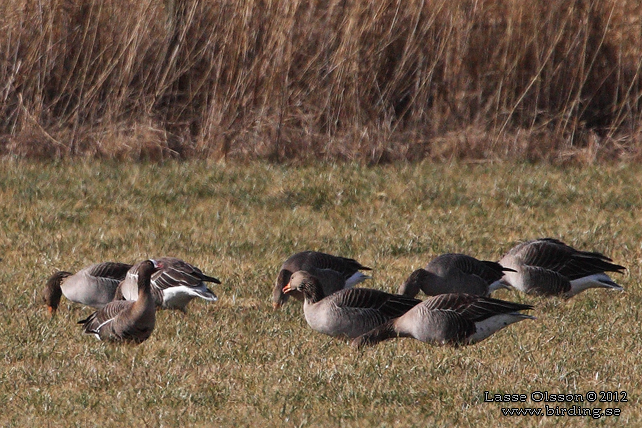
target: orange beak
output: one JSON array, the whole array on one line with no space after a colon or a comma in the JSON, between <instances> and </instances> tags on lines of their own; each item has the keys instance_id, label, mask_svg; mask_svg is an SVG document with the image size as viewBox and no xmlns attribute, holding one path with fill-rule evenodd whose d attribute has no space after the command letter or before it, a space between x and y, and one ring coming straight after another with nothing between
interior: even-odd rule
<instances>
[{"instance_id":1,"label":"orange beak","mask_svg":"<svg viewBox=\"0 0 642 428\"><path fill-rule=\"evenodd\" d=\"M283 290L283 292L288 293L288 292L292 291L292 289L289 281L284 287Z\"/></svg>"},{"instance_id":2,"label":"orange beak","mask_svg":"<svg viewBox=\"0 0 642 428\"><path fill-rule=\"evenodd\" d=\"M55 308L51 306L47 306L48 311L49 313L52 317L55 316L56 312L56 308Z\"/></svg>"}]
</instances>

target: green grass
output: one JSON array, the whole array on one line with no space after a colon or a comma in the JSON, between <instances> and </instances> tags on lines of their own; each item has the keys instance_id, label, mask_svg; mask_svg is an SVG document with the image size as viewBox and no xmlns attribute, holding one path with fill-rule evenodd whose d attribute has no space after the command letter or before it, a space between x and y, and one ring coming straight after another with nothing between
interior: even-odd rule
<instances>
[{"instance_id":1,"label":"green grass","mask_svg":"<svg viewBox=\"0 0 642 428\"><path fill-rule=\"evenodd\" d=\"M500 164L437 164L393 165L370 168L354 164L300 166L259 163L236 165L200 162L152 164L82 162L42 163L4 160L0 165L0 354L0 426L417 426L570 425L605 426L632 424L642 418L641 394L640 265L642 258L642 168L638 166L606 166L587 168ZM604 252L628 267L627 275L615 277L626 293L590 290L568 301L531 298L504 289L497 294L501 298L535 304L537 320L515 324L477 345L460 349L434 347L412 340L389 341L364 351L354 351L345 341L320 335L307 327L299 304L289 302L280 313L271 310L272 284L282 261L295 251L314 249L353 257L375 269L369 287L394 291L411 271L443 252L464 252L483 259L497 259L517 241L542 236L554 236L580 248ZM81 334L76 322L91 311L64 300L56 319L50 319L38 296L47 277L56 269L76 270L95 261L116 260L127 262L160 255L173 255L190 261L224 282L214 288L218 303L192 302L188 314L162 311L151 339L138 347L109 345ZM619 420L559 417L501 417L500 404L483 402L485 389L494 393L627 391L629 402L616 404L623 410Z\"/></svg>"}]
</instances>

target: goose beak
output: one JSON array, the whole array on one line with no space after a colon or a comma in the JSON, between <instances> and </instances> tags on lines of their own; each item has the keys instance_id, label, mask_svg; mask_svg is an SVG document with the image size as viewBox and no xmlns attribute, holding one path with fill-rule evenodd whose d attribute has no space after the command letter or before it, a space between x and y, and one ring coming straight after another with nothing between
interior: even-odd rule
<instances>
[{"instance_id":1,"label":"goose beak","mask_svg":"<svg viewBox=\"0 0 642 428\"><path fill-rule=\"evenodd\" d=\"M288 292L292 291L291 285L289 281L284 287L283 290L284 293L288 293Z\"/></svg>"},{"instance_id":2,"label":"goose beak","mask_svg":"<svg viewBox=\"0 0 642 428\"><path fill-rule=\"evenodd\" d=\"M55 308L51 306L47 305L47 309L49 313L52 317L55 316L56 312L56 308Z\"/></svg>"}]
</instances>

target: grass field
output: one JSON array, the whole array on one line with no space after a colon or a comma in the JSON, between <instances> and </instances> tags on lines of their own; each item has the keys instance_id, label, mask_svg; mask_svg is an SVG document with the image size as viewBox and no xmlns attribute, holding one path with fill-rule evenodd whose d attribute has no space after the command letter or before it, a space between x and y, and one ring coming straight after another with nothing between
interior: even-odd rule
<instances>
[{"instance_id":1,"label":"grass field","mask_svg":"<svg viewBox=\"0 0 642 428\"><path fill-rule=\"evenodd\" d=\"M42 163L4 160L0 165L0 358L0 426L453 426L551 426L559 423L581 426L631 425L642 418L639 360L642 352L640 327L642 239L641 210L642 169L638 166L603 166L599 168L564 168L513 164L443 165L427 163L369 168L353 164L301 167L255 163L236 165L203 162L148 164L81 162ZM624 293L590 290L571 300L530 298L504 289L497 294L501 298L534 304L537 320L515 324L478 345L459 349L433 347L410 339L385 342L372 349L357 352L343 341L320 335L307 327L299 304L290 302L279 312L273 312L269 296L281 262L296 250L313 249L351 256L374 268L374 278L366 286L394 291L414 268L422 266L437 254L456 251L494 260L518 240L544 236L558 237L577 247L604 252L628 268L626 275L614 278L627 289ZM76 270L95 261L114 260L129 262L162 254L182 257L222 280L215 303L192 302L188 314L162 311L151 339L138 347L109 345L81 334L76 322L91 311L64 300L56 319L50 319L38 296L47 277L56 269ZM574 393L627 391L627 403L579 403L584 407L620 407L620 418L502 417L501 404L484 402L484 393ZM520 406L561 405L528 401Z\"/></svg>"}]
</instances>

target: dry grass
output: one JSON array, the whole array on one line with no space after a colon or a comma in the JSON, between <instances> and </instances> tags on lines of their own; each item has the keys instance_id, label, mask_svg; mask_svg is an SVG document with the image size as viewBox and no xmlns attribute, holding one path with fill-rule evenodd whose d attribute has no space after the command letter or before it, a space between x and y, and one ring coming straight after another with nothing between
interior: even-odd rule
<instances>
[{"instance_id":1,"label":"dry grass","mask_svg":"<svg viewBox=\"0 0 642 428\"><path fill-rule=\"evenodd\" d=\"M440 165L428 163L368 168L354 163L298 168L257 163L239 166L202 162L150 164L64 162L56 163L0 162L0 256L0 404L1 426L455 426L552 426L559 423L577 426L633 425L642 418L639 359L642 351L640 327L642 239L639 167L565 168L517 165ZM461 349L439 348L409 340L391 341L358 353L342 341L317 334L306 326L300 305L288 303L282 312L272 312L270 301L272 284L281 262L295 251L314 249L352 256L375 269L369 286L393 291L411 271L441 252L456 251L495 260L517 240L552 235L579 247L602 251L628 267L627 275L618 278L626 293L591 290L569 301L527 298L514 292L500 291L500 297L535 304L537 320L516 324L476 346ZM38 297L47 276L55 269L77 269L97 260L131 261L161 254L185 258L224 281L215 289L221 300L213 304L192 302L189 313L160 312L157 328L149 341L137 347L107 345L82 334L76 323L90 309L63 304L56 319L50 320ZM619 404L623 414L618 420L551 417L503 418L498 404L482 402L484 390L501 393L627 391L629 402Z\"/></svg>"},{"instance_id":2,"label":"dry grass","mask_svg":"<svg viewBox=\"0 0 642 428\"><path fill-rule=\"evenodd\" d=\"M639 2L612 0L551 0L388 1L373 2L328 0L308 1L124 0L119 2L80 0L5 0L0 8L0 153L31 157L85 156L114 158L225 157L279 160L298 158L352 159L374 164L399 159L512 159L591 163L597 159L640 159L640 74L642 37Z\"/></svg>"}]
</instances>

